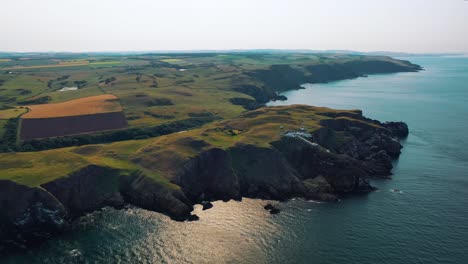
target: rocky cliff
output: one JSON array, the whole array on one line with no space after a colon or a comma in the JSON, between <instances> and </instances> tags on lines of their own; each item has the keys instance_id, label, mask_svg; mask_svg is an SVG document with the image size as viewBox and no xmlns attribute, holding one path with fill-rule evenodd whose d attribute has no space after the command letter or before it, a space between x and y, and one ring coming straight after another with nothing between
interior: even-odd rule
<instances>
[{"instance_id":1,"label":"rocky cliff","mask_svg":"<svg viewBox=\"0 0 468 264\"><path fill-rule=\"evenodd\" d=\"M258 103L262 104L272 100L284 100L287 98L277 93L289 90L299 89L301 84L308 83L324 83L334 81L364 77L370 74L397 73L398 72L414 72L422 70L420 66L409 62L390 58L391 57L371 57L361 60L357 59L348 61L335 60L329 63L324 62L319 64L291 65L281 64L273 65L267 69L252 70L244 73L252 79L248 84L234 86L234 90L252 96ZM245 102L232 102L236 104L240 104ZM252 107L255 104L249 104L248 107ZM251 83L258 83L256 86Z\"/></svg>"},{"instance_id":2,"label":"rocky cliff","mask_svg":"<svg viewBox=\"0 0 468 264\"><path fill-rule=\"evenodd\" d=\"M26 246L63 231L72 220L85 214L107 206L118 208L128 204L163 213L176 220L190 219L194 204L217 200L239 199L246 197L284 200L293 197L330 201L338 201L344 194L369 192L375 189L368 183L370 177L390 177L392 168L392 160L399 156L402 148L398 139L408 135L408 127L402 122L383 123L364 117L361 111L343 111L301 105L263 108L195 130L132 143L118 143L69 149L69 159L76 158L81 161L90 158L93 162L68 174L35 186L27 186L16 183L14 179L0 180L0 228L1 246ZM17 170L23 156L27 159L27 154L14 154L15 159L12 164ZM55 151L40 152L47 162L55 155L48 158ZM143 146L135 150L128 150L134 143ZM123 167L111 167L123 163L128 164ZM94 163L103 160L107 162L100 165ZM128 167L140 169L123 169Z\"/></svg>"}]
</instances>

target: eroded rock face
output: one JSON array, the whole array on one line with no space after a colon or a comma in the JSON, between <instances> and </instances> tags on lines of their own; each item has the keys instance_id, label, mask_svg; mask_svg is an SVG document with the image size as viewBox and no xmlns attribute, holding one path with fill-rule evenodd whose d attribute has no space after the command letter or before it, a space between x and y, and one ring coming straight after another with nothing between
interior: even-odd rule
<instances>
[{"instance_id":1,"label":"eroded rock face","mask_svg":"<svg viewBox=\"0 0 468 264\"><path fill-rule=\"evenodd\" d=\"M121 183L121 192L127 202L142 208L167 214L174 220L186 220L190 215L190 213L193 209L192 204L186 197L184 193L177 189L172 189L164 187L153 180L143 175L135 175L131 176L123 177Z\"/></svg>"},{"instance_id":2,"label":"eroded rock face","mask_svg":"<svg viewBox=\"0 0 468 264\"><path fill-rule=\"evenodd\" d=\"M312 140L336 153L348 155L349 157L366 162L366 169L372 177L387 177L391 175L392 163L392 159L398 158L401 153L402 146L399 141L399 138L408 136L408 128L406 124L402 122L393 122L383 123L360 116L356 116L352 118L345 118L325 119L320 122L323 127L314 133ZM336 133L340 133L341 138L348 139L338 144L329 138L333 138Z\"/></svg>"},{"instance_id":3,"label":"eroded rock face","mask_svg":"<svg viewBox=\"0 0 468 264\"><path fill-rule=\"evenodd\" d=\"M1 210L0 215L0 249L7 247L14 246L24 247L47 238L64 230L67 225L67 214L66 210L60 202L52 195L43 189L27 187L7 180L0 180L0 206Z\"/></svg>"},{"instance_id":4,"label":"eroded rock face","mask_svg":"<svg viewBox=\"0 0 468 264\"><path fill-rule=\"evenodd\" d=\"M273 143L273 146L279 150L287 159L296 170L300 176L302 180L315 179L314 181L306 181L306 193L322 193L335 194L355 192L367 190L371 187L366 185L362 180L370 176L369 175L362 163L346 155L341 155L328 151L319 145L315 145L308 143L302 139L289 137L285 137L281 140ZM317 189L311 188L314 184ZM321 184L326 182L328 184Z\"/></svg>"},{"instance_id":5,"label":"eroded rock face","mask_svg":"<svg viewBox=\"0 0 468 264\"><path fill-rule=\"evenodd\" d=\"M216 148L211 149L201 153L201 154L185 163L182 171L176 176L176 184L182 187L184 191L191 200L195 201L207 199L208 200L222 200L241 197L238 177L235 173L231 165L231 158L228 152L222 149Z\"/></svg>"},{"instance_id":6,"label":"eroded rock face","mask_svg":"<svg viewBox=\"0 0 468 264\"><path fill-rule=\"evenodd\" d=\"M42 187L59 200L67 210L72 218L80 216L86 213L100 209L106 206L117 207L123 206L124 202L119 189L119 171L94 165L90 165L68 176L42 185Z\"/></svg>"},{"instance_id":7,"label":"eroded rock face","mask_svg":"<svg viewBox=\"0 0 468 264\"><path fill-rule=\"evenodd\" d=\"M241 188L241 194L246 197L272 199L282 200L303 193L303 187L301 183L297 172L279 151L273 148L261 147L250 145L238 144L229 150L232 161L232 166L239 179L239 184Z\"/></svg>"},{"instance_id":8,"label":"eroded rock face","mask_svg":"<svg viewBox=\"0 0 468 264\"><path fill-rule=\"evenodd\" d=\"M24 248L30 245L41 242L57 233L64 231L72 220L89 212L95 211L107 206L120 208L127 202L143 208L164 213L176 220L186 220L193 209L192 204L182 191L165 187L144 175L126 176L120 176L118 171L104 167L94 165L90 165L66 177L49 182L40 187L29 187L7 180L0 180L0 251L10 246L15 249Z\"/></svg>"}]
</instances>

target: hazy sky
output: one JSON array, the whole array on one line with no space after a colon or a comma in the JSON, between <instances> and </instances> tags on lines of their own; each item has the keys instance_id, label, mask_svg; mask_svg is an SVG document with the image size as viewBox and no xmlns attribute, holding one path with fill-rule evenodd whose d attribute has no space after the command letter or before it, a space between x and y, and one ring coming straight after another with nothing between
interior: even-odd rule
<instances>
[{"instance_id":1,"label":"hazy sky","mask_svg":"<svg viewBox=\"0 0 468 264\"><path fill-rule=\"evenodd\" d=\"M261 0L111 0L6 0L1 2L0 29L0 51L127 51L217 49L256 49L261 48L284 49L342 49L366 51L447 52L468 52L468 1L463 0Z\"/></svg>"}]
</instances>

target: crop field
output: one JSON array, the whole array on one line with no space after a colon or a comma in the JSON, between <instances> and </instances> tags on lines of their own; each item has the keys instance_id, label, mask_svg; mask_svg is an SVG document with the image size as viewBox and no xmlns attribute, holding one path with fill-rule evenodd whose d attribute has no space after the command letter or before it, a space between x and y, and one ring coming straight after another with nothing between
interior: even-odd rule
<instances>
[{"instance_id":1,"label":"crop field","mask_svg":"<svg viewBox=\"0 0 468 264\"><path fill-rule=\"evenodd\" d=\"M27 106L29 108L29 112L23 115L22 119L44 118L61 117L69 116L88 115L103 113L116 112L122 111L118 98L116 96L109 94L87 97L59 103L47 104L43 104Z\"/></svg>"},{"instance_id":2,"label":"crop field","mask_svg":"<svg viewBox=\"0 0 468 264\"><path fill-rule=\"evenodd\" d=\"M87 97L59 103L34 105L28 106L29 112L23 115L21 119L20 140L26 140L69 135L94 132L121 129L127 127L127 122L123 113L122 108L117 97L110 94L104 94L102 95Z\"/></svg>"},{"instance_id":3,"label":"crop field","mask_svg":"<svg viewBox=\"0 0 468 264\"><path fill-rule=\"evenodd\" d=\"M71 135L86 133L97 132L119 129L126 128L127 124L124 114L121 112L110 112L106 113L89 114L68 116L43 118L22 118L21 121L20 140L26 140Z\"/></svg>"}]
</instances>

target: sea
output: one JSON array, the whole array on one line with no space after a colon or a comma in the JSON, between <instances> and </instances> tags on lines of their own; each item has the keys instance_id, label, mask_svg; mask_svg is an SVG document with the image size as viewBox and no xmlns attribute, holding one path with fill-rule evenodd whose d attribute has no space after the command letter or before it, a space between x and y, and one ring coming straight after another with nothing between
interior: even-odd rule
<instances>
[{"instance_id":1,"label":"sea","mask_svg":"<svg viewBox=\"0 0 468 264\"><path fill-rule=\"evenodd\" d=\"M342 109L361 109L367 117L385 121L405 121L410 129L410 134L402 143L404 147L402 155L394 164L393 178L389 180L372 180L378 191L365 195L349 197L337 203L325 203L296 199L281 203L273 202L283 211L277 215L271 215L262 208L269 201L246 199L242 201L214 202L214 208L204 211L197 205L194 212L201 218L195 222L176 222L161 214L132 207L121 210L107 208L81 218L74 223L72 231L50 240L41 246L22 253L14 253L0 257L0 263L322 263L370 264L389 263L401 264L418 263L468 263L468 57L404 57L426 69L420 72L374 75L363 78L320 84L304 84L304 89L285 92L289 100L269 103L275 105L304 104Z\"/></svg>"}]
</instances>

